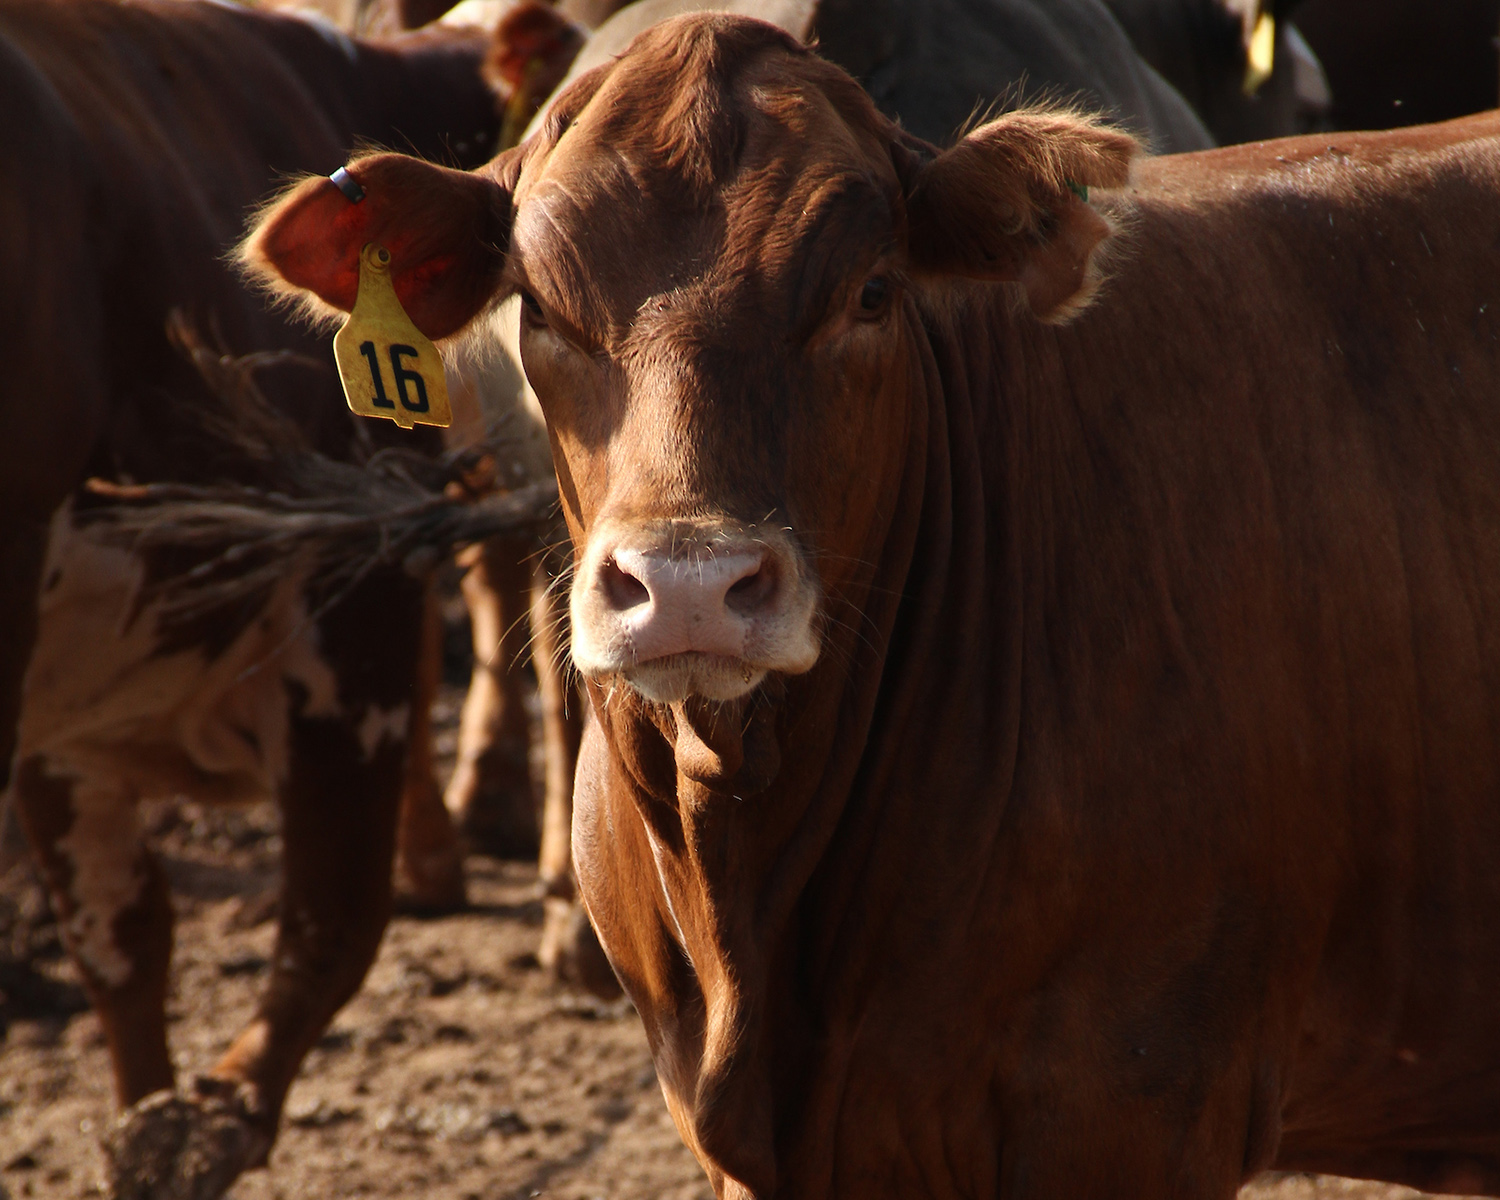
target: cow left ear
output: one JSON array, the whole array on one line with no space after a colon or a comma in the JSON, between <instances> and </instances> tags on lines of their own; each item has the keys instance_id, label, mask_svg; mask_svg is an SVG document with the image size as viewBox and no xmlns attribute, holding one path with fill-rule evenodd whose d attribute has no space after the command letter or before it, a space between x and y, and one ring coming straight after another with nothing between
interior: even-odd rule
<instances>
[{"instance_id":1,"label":"cow left ear","mask_svg":"<svg viewBox=\"0 0 1500 1200\"><path fill-rule=\"evenodd\" d=\"M353 309L358 291L361 252L368 243L380 244L391 253L391 276L398 299L418 329L434 341L460 331L489 303L499 286L510 236L514 176L519 167L519 151L511 151L476 172L456 171L404 155L385 153L358 158L334 176L304 179L273 201L258 216L237 254L244 271L274 294L299 306L315 320L331 320Z\"/></svg>"},{"instance_id":2,"label":"cow left ear","mask_svg":"<svg viewBox=\"0 0 1500 1200\"><path fill-rule=\"evenodd\" d=\"M1131 135L1071 113L1041 110L1011 112L978 128L943 153L925 157L908 145L897 144L893 155L906 192L909 265L914 276L941 275L1020 283L1032 312L1045 321L1064 321L1085 307L1097 283L1093 254L1111 231L1110 223L1088 202L1089 187L1116 188L1128 182L1131 163L1142 147Z\"/></svg>"}]
</instances>

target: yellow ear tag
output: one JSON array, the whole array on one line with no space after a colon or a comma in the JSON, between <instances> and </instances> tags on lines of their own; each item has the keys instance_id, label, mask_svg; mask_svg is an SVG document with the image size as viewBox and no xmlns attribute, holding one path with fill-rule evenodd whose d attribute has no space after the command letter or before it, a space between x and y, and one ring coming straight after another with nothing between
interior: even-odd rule
<instances>
[{"instance_id":1,"label":"yellow ear tag","mask_svg":"<svg viewBox=\"0 0 1500 1200\"><path fill-rule=\"evenodd\" d=\"M1257 20L1248 47L1246 71L1243 82L1243 91L1248 96L1254 96L1271 75L1274 67L1275 21L1269 12L1262 11Z\"/></svg>"},{"instance_id":2,"label":"yellow ear tag","mask_svg":"<svg viewBox=\"0 0 1500 1200\"><path fill-rule=\"evenodd\" d=\"M391 419L407 430L418 424L449 426L451 414L442 359L433 343L418 330L399 303L390 273L390 253L383 247L371 242L361 252L358 290L353 311L333 340L335 356L349 408L358 415Z\"/></svg>"}]
</instances>

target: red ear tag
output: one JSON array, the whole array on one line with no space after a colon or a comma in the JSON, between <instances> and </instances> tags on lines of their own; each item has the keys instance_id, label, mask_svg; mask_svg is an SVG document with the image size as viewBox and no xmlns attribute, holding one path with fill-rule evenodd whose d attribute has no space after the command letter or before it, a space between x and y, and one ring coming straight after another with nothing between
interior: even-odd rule
<instances>
[{"instance_id":1,"label":"red ear tag","mask_svg":"<svg viewBox=\"0 0 1500 1200\"><path fill-rule=\"evenodd\" d=\"M334 351L348 406L358 415L391 419L405 429L420 424L446 427L452 422L442 358L433 343L418 330L400 304L390 273L391 254L383 247L371 242L361 252L359 282L355 305L348 319L334 338Z\"/></svg>"}]
</instances>

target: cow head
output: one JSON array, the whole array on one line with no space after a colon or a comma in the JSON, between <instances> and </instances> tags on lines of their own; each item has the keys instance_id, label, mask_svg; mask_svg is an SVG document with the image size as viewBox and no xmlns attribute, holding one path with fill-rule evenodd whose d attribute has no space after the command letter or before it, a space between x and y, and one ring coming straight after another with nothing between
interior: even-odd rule
<instances>
[{"instance_id":1,"label":"cow head","mask_svg":"<svg viewBox=\"0 0 1500 1200\"><path fill-rule=\"evenodd\" d=\"M732 701L754 692L768 676L798 676L817 665L830 626L856 618L906 461L919 325L960 284L1001 281L1040 320L1064 319L1089 298L1094 253L1110 226L1085 200L1087 187L1123 185L1136 142L1071 113L1018 111L981 126L943 153L899 132L850 78L771 26L741 18L694 14L649 29L618 60L578 79L531 140L470 175L387 154L361 158L347 168L367 197L356 205L326 180L305 180L269 209L245 246L245 261L275 288L326 312L352 306L361 245L377 240L391 251L397 292L417 325L434 338L453 334L502 297L520 295L522 360L549 422L566 517L575 542L572 657L589 679L622 683L651 702Z\"/></svg>"}]
</instances>

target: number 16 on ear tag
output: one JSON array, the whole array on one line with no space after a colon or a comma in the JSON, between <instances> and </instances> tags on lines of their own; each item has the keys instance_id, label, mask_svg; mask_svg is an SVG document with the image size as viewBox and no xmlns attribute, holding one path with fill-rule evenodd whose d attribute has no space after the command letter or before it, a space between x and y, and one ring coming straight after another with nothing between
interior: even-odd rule
<instances>
[{"instance_id":1,"label":"number 16 on ear tag","mask_svg":"<svg viewBox=\"0 0 1500 1200\"><path fill-rule=\"evenodd\" d=\"M400 304L390 273L391 256L385 248L370 242L361 251L358 291L353 311L333 340L335 357L349 408L358 415L391 419L407 430L418 424L449 426L451 415L442 360L434 344L418 330Z\"/></svg>"}]
</instances>

